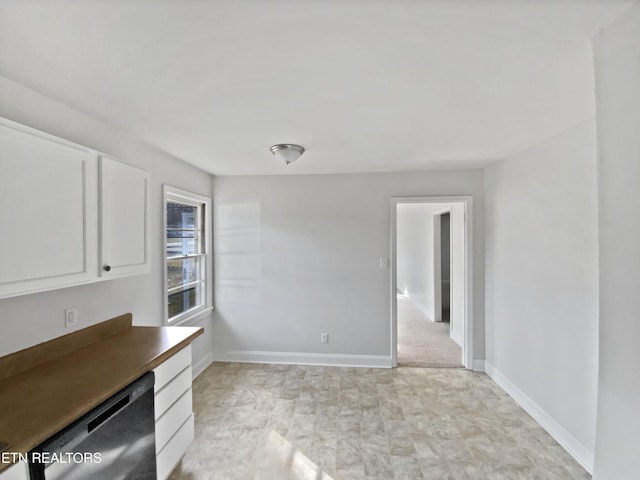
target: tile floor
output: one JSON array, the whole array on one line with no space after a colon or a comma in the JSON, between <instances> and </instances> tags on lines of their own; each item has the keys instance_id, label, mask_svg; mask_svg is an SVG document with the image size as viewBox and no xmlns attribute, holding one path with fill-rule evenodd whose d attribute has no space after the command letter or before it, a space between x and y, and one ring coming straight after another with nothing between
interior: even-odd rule
<instances>
[{"instance_id":1,"label":"tile floor","mask_svg":"<svg viewBox=\"0 0 640 480\"><path fill-rule=\"evenodd\" d=\"M556 442L486 375L458 369L414 368L381 369L214 363L196 379L193 386L197 437L172 475L171 480L221 479L226 480L358 480L366 479L397 480L428 479L440 480L505 479L575 480L591 478Z\"/></svg>"}]
</instances>

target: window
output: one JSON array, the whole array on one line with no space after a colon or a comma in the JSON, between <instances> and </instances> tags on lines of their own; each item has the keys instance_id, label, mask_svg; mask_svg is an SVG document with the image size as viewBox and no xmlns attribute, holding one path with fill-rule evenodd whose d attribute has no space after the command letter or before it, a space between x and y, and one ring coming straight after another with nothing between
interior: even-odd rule
<instances>
[{"instance_id":1,"label":"window","mask_svg":"<svg viewBox=\"0 0 640 480\"><path fill-rule=\"evenodd\" d=\"M209 198L194 194L165 185L164 193L165 203L165 287L166 291L165 316L167 323L172 324L181 323L211 309L211 295L208 280L210 276L209 245L209 219L211 202Z\"/></svg>"}]
</instances>

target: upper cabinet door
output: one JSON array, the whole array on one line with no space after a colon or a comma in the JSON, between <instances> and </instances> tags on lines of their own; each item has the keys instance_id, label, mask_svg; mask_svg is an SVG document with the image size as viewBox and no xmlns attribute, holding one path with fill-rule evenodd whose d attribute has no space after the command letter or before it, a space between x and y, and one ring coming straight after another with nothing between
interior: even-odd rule
<instances>
[{"instance_id":1,"label":"upper cabinet door","mask_svg":"<svg viewBox=\"0 0 640 480\"><path fill-rule=\"evenodd\" d=\"M58 138L0 118L0 298L84 283L96 278L96 243L97 211L96 158L92 151Z\"/></svg>"},{"instance_id":2,"label":"upper cabinet door","mask_svg":"<svg viewBox=\"0 0 640 480\"><path fill-rule=\"evenodd\" d=\"M106 279L145 273L150 272L148 222L149 184L149 176L147 172L104 156L100 156L100 277Z\"/></svg>"}]
</instances>

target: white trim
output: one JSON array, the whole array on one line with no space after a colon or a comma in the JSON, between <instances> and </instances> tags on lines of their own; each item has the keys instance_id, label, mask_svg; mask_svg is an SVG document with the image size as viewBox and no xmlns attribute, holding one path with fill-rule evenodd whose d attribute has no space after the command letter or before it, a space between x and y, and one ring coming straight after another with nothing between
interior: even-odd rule
<instances>
[{"instance_id":1,"label":"white trim","mask_svg":"<svg viewBox=\"0 0 640 480\"><path fill-rule=\"evenodd\" d=\"M211 259L213 251L211 243L212 239L212 201L210 197L187 191L164 183L163 188L162 224L163 230L160 236L162 244L161 245L163 272L163 313L164 325L176 326L197 321L210 313L213 309L212 286L213 278L212 263ZM198 207L204 205L205 214L203 227L204 233L204 251L196 256L204 259L204 269L202 281L204 287L202 293L205 297L203 304L176 316L170 322L168 318L167 296L168 288L167 261L166 252L167 212L167 204L168 200L173 200Z\"/></svg>"},{"instance_id":2,"label":"white trim","mask_svg":"<svg viewBox=\"0 0 640 480\"><path fill-rule=\"evenodd\" d=\"M390 283L391 293L390 298L391 336L390 342L391 362L392 367L397 367L397 251L396 247L397 241L397 207L398 203L395 199L391 198L390 238Z\"/></svg>"},{"instance_id":3,"label":"white trim","mask_svg":"<svg viewBox=\"0 0 640 480\"><path fill-rule=\"evenodd\" d=\"M485 360L481 359L475 359L473 362L473 371L480 372L484 372L485 370Z\"/></svg>"},{"instance_id":4,"label":"white trim","mask_svg":"<svg viewBox=\"0 0 640 480\"><path fill-rule=\"evenodd\" d=\"M180 202L194 206L198 206L204 203L211 202L211 198L207 196L202 195L182 189L173 186L168 184L164 184L164 193L175 199Z\"/></svg>"},{"instance_id":5,"label":"white trim","mask_svg":"<svg viewBox=\"0 0 640 480\"><path fill-rule=\"evenodd\" d=\"M192 366L192 379L194 380L209 366L214 362L214 356L213 352L209 352L201 359L197 363Z\"/></svg>"},{"instance_id":6,"label":"white trim","mask_svg":"<svg viewBox=\"0 0 640 480\"><path fill-rule=\"evenodd\" d=\"M188 316L186 316L178 321L172 321L170 326L189 326L194 324L200 321L206 317L211 314L214 309L212 306L208 306L193 312ZM191 312L189 309L185 314Z\"/></svg>"},{"instance_id":7,"label":"white trim","mask_svg":"<svg viewBox=\"0 0 640 480\"><path fill-rule=\"evenodd\" d=\"M215 354L213 359L217 361L248 363L289 364L305 365L328 366L355 367L392 368L391 357L382 355L359 355L286 352L250 351L228 351L230 352Z\"/></svg>"},{"instance_id":8,"label":"white trim","mask_svg":"<svg viewBox=\"0 0 640 480\"><path fill-rule=\"evenodd\" d=\"M170 326L186 325L198 320L208 314L213 310L213 307L209 305L199 305L183 312L175 316L170 320L168 319L167 296L169 292L167 289L164 293L165 305L165 325ZM206 288L206 282L200 281L196 283L202 283ZM165 265L165 273L166 271L166 263Z\"/></svg>"},{"instance_id":9,"label":"white trim","mask_svg":"<svg viewBox=\"0 0 640 480\"><path fill-rule=\"evenodd\" d=\"M403 296L403 298L407 299L411 304L414 307L422 313L425 317L430 318L431 316L431 312L422 304L416 301L412 297L408 296Z\"/></svg>"},{"instance_id":10,"label":"white trim","mask_svg":"<svg viewBox=\"0 0 640 480\"><path fill-rule=\"evenodd\" d=\"M456 344L462 348L463 348L464 345L463 340L464 339L459 336L454 334L453 329L451 329L450 333L450 337ZM474 363L472 363L472 369L476 369L474 368L473 367Z\"/></svg>"},{"instance_id":11,"label":"white trim","mask_svg":"<svg viewBox=\"0 0 640 480\"><path fill-rule=\"evenodd\" d=\"M593 472L594 453L587 448L541 407L514 384L501 372L497 368L487 361L485 361L485 373L491 378L508 394L537 422L581 465L592 475Z\"/></svg>"},{"instance_id":12,"label":"white trim","mask_svg":"<svg viewBox=\"0 0 640 480\"><path fill-rule=\"evenodd\" d=\"M405 203L429 203L434 204L463 203L465 211L464 233L465 237L465 286L464 327L463 364L466 369L473 369L474 364L473 351L473 325L474 321L473 308L473 237L472 233L473 227L473 197L467 195L452 196L392 197L390 201L391 218L390 223L390 251L391 264L390 273L391 339L390 343L391 363L393 367L397 367L397 253L396 249L397 239L397 205Z\"/></svg>"}]
</instances>

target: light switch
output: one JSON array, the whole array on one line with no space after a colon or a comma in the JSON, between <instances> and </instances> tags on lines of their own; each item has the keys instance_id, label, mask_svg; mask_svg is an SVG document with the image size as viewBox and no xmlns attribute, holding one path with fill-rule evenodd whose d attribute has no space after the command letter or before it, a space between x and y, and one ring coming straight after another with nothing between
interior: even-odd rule
<instances>
[{"instance_id":1,"label":"light switch","mask_svg":"<svg viewBox=\"0 0 640 480\"><path fill-rule=\"evenodd\" d=\"M385 257L380 257L380 263L379 261L380 269L385 269L389 268L389 259Z\"/></svg>"}]
</instances>

